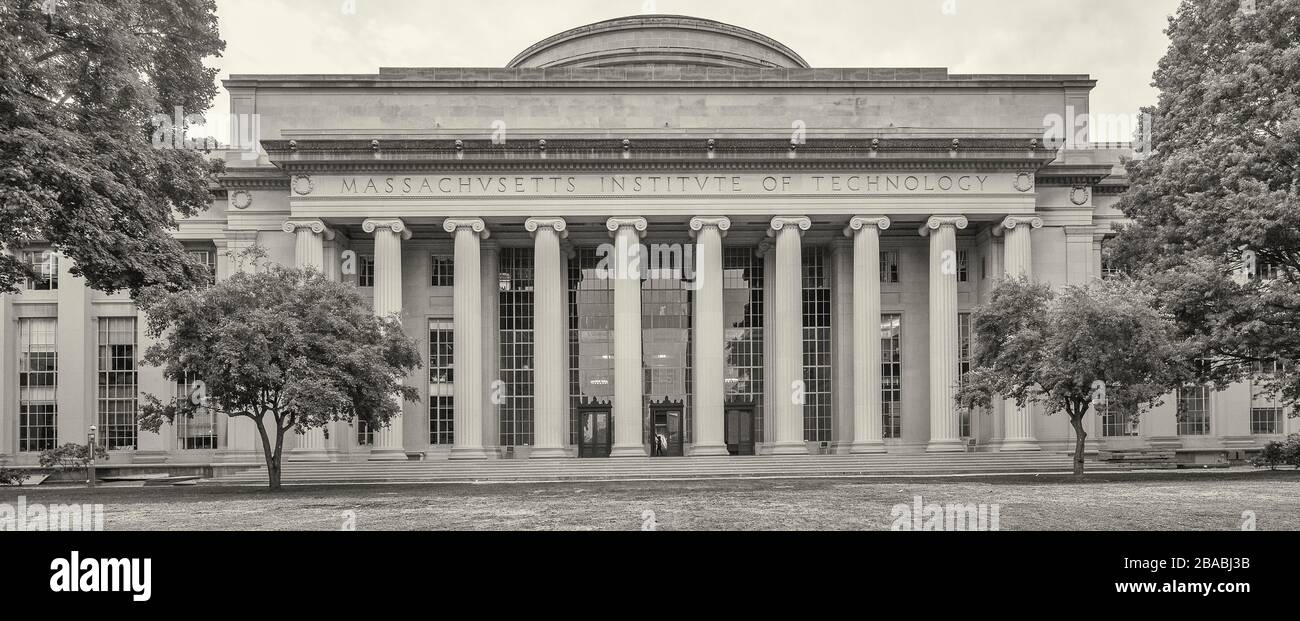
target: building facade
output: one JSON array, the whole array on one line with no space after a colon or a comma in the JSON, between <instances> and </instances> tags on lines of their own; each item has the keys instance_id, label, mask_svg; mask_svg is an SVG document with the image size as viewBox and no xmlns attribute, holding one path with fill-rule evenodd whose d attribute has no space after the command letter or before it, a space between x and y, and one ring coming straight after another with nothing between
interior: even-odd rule
<instances>
[{"instance_id":1,"label":"building facade","mask_svg":"<svg viewBox=\"0 0 1300 621\"><path fill-rule=\"evenodd\" d=\"M503 68L385 68L367 75L232 75L225 83L241 140L223 155L228 166L210 211L182 222L176 235L221 278L248 266L238 253L256 244L275 262L313 267L365 290L378 314L394 314L428 353L428 365L407 379L423 396L387 429L341 424L290 436L290 460L676 457L765 454L1069 450L1074 437L1066 416L1001 403L989 411L959 411L950 399L969 363L970 314L1004 275L1025 275L1057 286L1104 277L1103 248L1121 214L1113 208L1126 186L1119 147L1088 144L1086 121L1094 80L1085 75L958 75L941 68L811 68L795 51L761 34L710 20L643 15L575 28L532 45ZM84 439L94 423L116 463L257 462L261 450L252 423L208 413L146 434L135 424L142 393L183 398L190 387L138 362L148 342L132 300L91 290L49 249L34 246L22 255L42 274L18 294L0 296L0 463L33 464L42 449ZM1087 418L1090 447L1176 449L1184 460L1250 450L1298 429L1276 400L1246 382L1220 392L1189 389L1133 423L1120 414ZM1043 132L1055 121L1068 120L1058 135Z\"/></svg>"}]
</instances>

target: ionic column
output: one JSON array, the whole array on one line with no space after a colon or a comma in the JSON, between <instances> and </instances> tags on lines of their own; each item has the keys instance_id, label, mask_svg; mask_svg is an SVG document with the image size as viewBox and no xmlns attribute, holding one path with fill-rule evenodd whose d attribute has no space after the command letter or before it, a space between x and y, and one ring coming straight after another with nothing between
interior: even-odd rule
<instances>
[{"instance_id":1,"label":"ionic column","mask_svg":"<svg viewBox=\"0 0 1300 621\"><path fill-rule=\"evenodd\" d=\"M691 233L696 241L696 274L693 311L694 315L693 338L694 443L691 456L725 456L729 454L725 441L724 422L725 394L725 331L722 256L722 239L732 224L727 217L695 217L690 222Z\"/></svg>"},{"instance_id":2,"label":"ionic column","mask_svg":"<svg viewBox=\"0 0 1300 621\"><path fill-rule=\"evenodd\" d=\"M920 234L930 238L929 311L930 407L930 439L927 452L957 452L965 450L959 438L958 414L954 398L958 376L959 359L956 230L967 228L968 222L964 216L933 216L920 228Z\"/></svg>"},{"instance_id":3,"label":"ionic column","mask_svg":"<svg viewBox=\"0 0 1300 621\"><path fill-rule=\"evenodd\" d=\"M561 239L567 236L567 222L561 218L531 218L525 221L525 227L534 237L534 446L529 454L530 458L567 458L565 407L568 365L564 348L567 341L567 288L562 268Z\"/></svg>"},{"instance_id":4,"label":"ionic column","mask_svg":"<svg viewBox=\"0 0 1300 621\"><path fill-rule=\"evenodd\" d=\"M642 315L640 265L641 258L640 241L648 227L647 220L637 217L618 217L607 220L606 226L614 240L615 257L613 271L607 276L614 279L614 360L615 393L613 401L613 410L615 442L611 452L611 457L643 457L647 455L643 434L642 337L641 319Z\"/></svg>"},{"instance_id":5,"label":"ionic column","mask_svg":"<svg viewBox=\"0 0 1300 621\"><path fill-rule=\"evenodd\" d=\"M489 233L482 219L475 218L449 219L444 220L443 229L454 236L454 348L456 363L453 385L454 405L454 443L450 455L451 459L487 459L487 453L483 447L481 422L485 388L482 375L482 312L480 256L480 240L488 237Z\"/></svg>"},{"instance_id":6,"label":"ionic column","mask_svg":"<svg viewBox=\"0 0 1300 621\"><path fill-rule=\"evenodd\" d=\"M779 216L771 220L768 235L775 238L775 303L773 311L774 378L775 384L773 388L775 426L772 454L809 454L804 439L802 368L802 308L801 239L803 232L811 229L811 220L803 216Z\"/></svg>"},{"instance_id":7,"label":"ionic column","mask_svg":"<svg viewBox=\"0 0 1300 621\"><path fill-rule=\"evenodd\" d=\"M334 232L320 220L293 220L283 223L283 231L296 234L295 256L297 268L309 268L324 273L326 268L324 242L334 240ZM322 426L306 430L297 437L298 445L289 452L289 461L328 461L329 457L326 446L325 431Z\"/></svg>"},{"instance_id":8,"label":"ionic column","mask_svg":"<svg viewBox=\"0 0 1300 621\"><path fill-rule=\"evenodd\" d=\"M859 216L851 219L844 233L853 239L853 327L852 331L853 367L853 399L854 427L852 453L885 453L883 439L881 359L881 336L880 245L879 240L880 232L889 228L892 222L885 216Z\"/></svg>"},{"instance_id":9,"label":"ionic column","mask_svg":"<svg viewBox=\"0 0 1300 621\"><path fill-rule=\"evenodd\" d=\"M380 317L394 316L400 321L403 307L402 292L402 241L411 239L412 233L401 219L366 219L362 224L363 231L375 234L374 253L374 313ZM374 442L369 459L377 461L385 460L402 461L407 459L404 444L404 431L401 413L389 419L389 425L374 430Z\"/></svg>"},{"instance_id":10,"label":"ionic column","mask_svg":"<svg viewBox=\"0 0 1300 621\"><path fill-rule=\"evenodd\" d=\"M1035 216L1008 216L993 232L1004 236L1004 269L1007 278L1021 278L1032 279L1032 261L1031 230L1043 227L1043 221ZM1004 438L1000 451L1040 451L1034 428L1033 408L1029 403L1023 407L1019 406L1014 399L1006 399L1004 403Z\"/></svg>"}]
</instances>

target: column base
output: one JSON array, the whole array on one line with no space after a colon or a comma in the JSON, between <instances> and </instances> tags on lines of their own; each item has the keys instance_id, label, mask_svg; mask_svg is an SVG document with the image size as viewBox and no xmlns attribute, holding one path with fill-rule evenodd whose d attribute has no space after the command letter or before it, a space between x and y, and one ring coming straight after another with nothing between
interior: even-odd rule
<instances>
[{"instance_id":1,"label":"column base","mask_svg":"<svg viewBox=\"0 0 1300 621\"><path fill-rule=\"evenodd\" d=\"M887 452L883 441L866 441L868 442L853 443L850 448L850 454L884 454Z\"/></svg>"},{"instance_id":2,"label":"column base","mask_svg":"<svg viewBox=\"0 0 1300 621\"><path fill-rule=\"evenodd\" d=\"M690 457L725 456L730 456L730 453L725 444L695 444L688 453Z\"/></svg>"},{"instance_id":3,"label":"column base","mask_svg":"<svg viewBox=\"0 0 1300 621\"><path fill-rule=\"evenodd\" d=\"M638 444L636 445L613 446L610 456L612 458L641 457L648 457L647 448L643 445Z\"/></svg>"},{"instance_id":4,"label":"column base","mask_svg":"<svg viewBox=\"0 0 1300 621\"><path fill-rule=\"evenodd\" d=\"M802 441L796 442L777 442L772 445L769 454L776 455L810 455L807 443Z\"/></svg>"},{"instance_id":5,"label":"column base","mask_svg":"<svg viewBox=\"0 0 1300 621\"><path fill-rule=\"evenodd\" d=\"M926 453L947 453L966 452L968 446L959 440L954 439L948 440L932 440L927 444Z\"/></svg>"},{"instance_id":6,"label":"column base","mask_svg":"<svg viewBox=\"0 0 1300 621\"><path fill-rule=\"evenodd\" d=\"M565 448L559 447L533 447L529 452L528 459L556 459L569 458L570 454Z\"/></svg>"},{"instance_id":7,"label":"column base","mask_svg":"<svg viewBox=\"0 0 1300 621\"><path fill-rule=\"evenodd\" d=\"M453 447L449 455L449 460L487 460L489 455L487 450L482 447Z\"/></svg>"},{"instance_id":8,"label":"column base","mask_svg":"<svg viewBox=\"0 0 1300 621\"><path fill-rule=\"evenodd\" d=\"M327 462L331 461L331 457L327 451L323 449L292 449L287 456L289 462Z\"/></svg>"},{"instance_id":9,"label":"column base","mask_svg":"<svg viewBox=\"0 0 1300 621\"><path fill-rule=\"evenodd\" d=\"M408 461L409 459L404 449L399 447L389 448L377 448L372 448L367 461Z\"/></svg>"},{"instance_id":10,"label":"column base","mask_svg":"<svg viewBox=\"0 0 1300 621\"><path fill-rule=\"evenodd\" d=\"M1005 438L1000 445L998 449L999 452L1029 452L1042 450L1036 438Z\"/></svg>"}]
</instances>

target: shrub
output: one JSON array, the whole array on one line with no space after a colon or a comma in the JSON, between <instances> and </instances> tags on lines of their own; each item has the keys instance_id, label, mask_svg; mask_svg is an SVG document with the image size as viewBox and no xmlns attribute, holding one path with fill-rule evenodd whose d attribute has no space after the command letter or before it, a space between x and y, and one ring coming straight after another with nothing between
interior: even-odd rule
<instances>
[{"instance_id":1,"label":"shrub","mask_svg":"<svg viewBox=\"0 0 1300 621\"><path fill-rule=\"evenodd\" d=\"M24 472L16 469L0 466L0 485L8 486L11 485L21 486L28 475Z\"/></svg>"},{"instance_id":2,"label":"shrub","mask_svg":"<svg viewBox=\"0 0 1300 621\"><path fill-rule=\"evenodd\" d=\"M1257 467L1265 467L1275 471L1279 465L1289 465L1300 470L1300 434L1293 434L1283 441L1268 443L1261 452L1252 459L1252 464Z\"/></svg>"},{"instance_id":3,"label":"shrub","mask_svg":"<svg viewBox=\"0 0 1300 621\"><path fill-rule=\"evenodd\" d=\"M71 469L84 471L88 469L90 456L88 446L74 443L67 443L61 446L41 452L39 460L41 466L58 471ZM108 454L104 447L98 444L94 447L96 460L108 460Z\"/></svg>"}]
</instances>

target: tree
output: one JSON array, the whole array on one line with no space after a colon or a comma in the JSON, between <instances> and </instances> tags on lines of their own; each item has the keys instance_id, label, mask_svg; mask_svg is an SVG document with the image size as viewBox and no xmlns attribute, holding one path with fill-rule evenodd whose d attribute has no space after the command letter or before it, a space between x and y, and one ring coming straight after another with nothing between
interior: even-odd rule
<instances>
[{"instance_id":1,"label":"tree","mask_svg":"<svg viewBox=\"0 0 1300 621\"><path fill-rule=\"evenodd\" d=\"M22 280L36 275L11 254L41 240L74 261L72 272L85 277L92 287L109 292L163 283L183 288L199 280L206 270L170 234L178 216L192 216L207 208L211 199L210 184L220 165L211 163L192 148L157 148L155 142L175 143L169 135L156 142L155 116L173 117L175 108L197 112L208 109L215 94L216 69L203 67L205 57L219 56L225 45L218 35L214 0L8 0L0 5L0 293L14 292Z\"/></svg>"},{"instance_id":2,"label":"tree","mask_svg":"<svg viewBox=\"0 0 1300 621\"><path fill-rule=\"evenodd\" d=\"M956 394L959 407L991 407L994 396L1013 399L1022 407L1031 402L1040 403L1048 414L1065 411L1075 432L1074 472L1082 475L1086 434L1082 422L1094 404L1104 402L1109 409L1136 418L1142 408L1159 406L1163 395L1192 379L1185 348L1177 339L1172 320L1156 308L1154 297L1132 281L1097 281L1087 286L1068 286L1058 290L1023 280L1006 280L995 287L988 302L976 308L972 314L973 367Z\"/></svg>"},{"instance_id":3,"label":"tree","mask_svg":"<svg viewBox=\"0 0 1300 621\"><path fill-rule=\"evenodd\" d=\"M1255 367L1283 363L1270 381L1290 406L1300 401L1300 371L1291 362L1300 358L1300 137L1300 3L1289 0L1255 0L1253 11L1238 0L1185 0L1167 27L1172 44L1156 70L1153 83L1160 91L1158 104L1153 110L1151 156L1126 163L1131 186L1118 205L1132 221L1111 245L1112 258L1148 285L1177 324L1183 338L1194 344L1206 361L1205 378L1221 386L1253 374Z\"/></svg>"},{"instance_id":4,"label":"tree","mask_svg":"<svg viewBox=\"0 0 1300 621\"><path fill-rule=\"evenodd\" d=\"M144 289L137 302L148 317L147 331L158 341L145 352L144 363L163 368L167 378L196 387L189 398L174 399L145 395L140 418L140 427L155 433L163 423L194 415L199 410L251 419L259 431L272 490L279 490L284 434L325 427L329 422L363 420L373 428L382 427L401 412L401 401L419 401L417 389L402 385L403 378L422 364L416 343L404 335L396 318L377 318L354 287L327 280L318 271L274 266L254 272L241 272L208 288L174 291L161 286Z\"/></svg>"}]
</instances>

